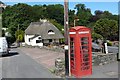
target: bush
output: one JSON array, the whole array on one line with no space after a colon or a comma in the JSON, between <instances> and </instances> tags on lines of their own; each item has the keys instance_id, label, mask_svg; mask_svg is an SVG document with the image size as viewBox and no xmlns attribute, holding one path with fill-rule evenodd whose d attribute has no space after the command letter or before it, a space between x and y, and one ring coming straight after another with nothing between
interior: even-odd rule
<instances>
[{"instance_id":1,"label":"bush","mask_svg":"<svg viewBox=\"0 0 120 80\"><path fill-rule=\"evenodd\" d=\"M20 42L22 42L24 38L24 31L22 30L17 30L15 33L16 40Z\"/></svg>"},{"instance_id":2,"label":"bush","mask_svg":"<svg viewBox=\"0 0 120 80\"><path fill-rule=\"evenodd\" d=\"M92 36L93 40L102 39L103 39L103 36L94 32L93 31Z\"/></svg>"},{"instance_id":3,"label":"bush","mask_svg":"<svg viewBox=\"0 0 120 80\"><path fill-rule=\"evenodd\" d=\"M108 43L107 41L107 46L112 46L112 42L110 40Z\"/></svg>"},{"instance_id":4,"label":"bush","mask_svg":"<svg viewBox=\"0 0 120 80\"><path fill-rule=\"evenodd\" d=\"M18 35L17 41L22 42L23 40L23 35L19 34L21 35Z\"/></svg>"}]
</instances>

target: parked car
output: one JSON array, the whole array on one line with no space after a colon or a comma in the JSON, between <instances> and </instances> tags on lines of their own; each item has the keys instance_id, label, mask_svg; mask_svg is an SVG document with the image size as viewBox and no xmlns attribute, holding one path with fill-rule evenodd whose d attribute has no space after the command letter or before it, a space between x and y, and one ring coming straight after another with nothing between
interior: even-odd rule
<instances>
[{"instance_id":1,"label":"parked car","mask_svg":"<svg viewBox=\"0 0 120 80\"><path fill-rule=\"evenodd\" d=\"M92 43L92 52L100 52L101 51L101 47L97 44L93 42Z\"/></svg>"},{"instance_id":2,"label":"parked car","mask_svg":"<svg viewBox=\"0 0 120 80\"><path fill-rule=\"evenodd\" d=\"M0 37L0 55L4 55L9 53L9 50L7 41L5 37Z\"/></svg>"},{"instance_id":3,"label":"parked car","mask_svg":"<svg viewBox=\"0 0 120 80\"><path fill-rule=\"evenodd\" d=\"M17 48L18 46L19 45L15 42L9 47L12 48Z\"/></svg>"},{"instance_id":4,"label":"parked car","mask_svg":"<svg viewBox=\"0 0 120 80\"><path fill-rule=\"evenodd\" d=\"M113 46L108 46L108 52L111 53L118 53L119 51L119 47Z\"/></svg>"}]
</instances>

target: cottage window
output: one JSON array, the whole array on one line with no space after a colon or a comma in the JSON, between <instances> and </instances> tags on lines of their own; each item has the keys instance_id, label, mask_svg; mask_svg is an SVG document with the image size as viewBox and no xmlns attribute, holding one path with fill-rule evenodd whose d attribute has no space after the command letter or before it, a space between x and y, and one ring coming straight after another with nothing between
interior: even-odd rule
<instances>
[{"instance_id":1,"label":"cottage window","mask_svg":"<svg viewBox=\"0 0 120 80\"><path fill-rule=\"evenodd\" d=\"M38 39L41 39L41 37L38 37Z\"/></svg>"},{"instance_id":2,"label":"cottage window","mask_svg":"<svg viewBox=\"0 0 120 80\"><path fill-rule=\"evenodd\" d=\"M52 42L52 39L49 39L49 42Z\"/></svg>"},{"instance_id":3,"label":"cottage window","mask_svg":"<svg viewBox=\"0 0 120 80\"><path fill-rule=\"evenodd\" d=\"M30 39L29 37L29 41L30 43Z\"/></svg>"},{"instance_id":4,"label":"cottage window","mask_svg":"<svg viewBox=\"0 0 120 80\"><path fill-rule=\"evenodd\" d=\"M41 40L36 40L36 43L41 43L43 41Z\"/></svg>"},{"instance_id":5,"label":"cottage window","mask_svg":"<svg viewBox=\"0 0 120 80\"><path fill-rule=\"evenodd\" d=\"M53 30L49 30L48 33L49 34L55 34Z\"/></svg>"}]
</instances>

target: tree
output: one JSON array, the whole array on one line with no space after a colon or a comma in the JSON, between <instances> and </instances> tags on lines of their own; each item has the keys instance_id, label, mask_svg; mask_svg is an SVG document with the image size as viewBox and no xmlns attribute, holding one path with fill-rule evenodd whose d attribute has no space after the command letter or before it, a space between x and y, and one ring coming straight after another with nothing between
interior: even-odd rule
<instances>
[{"instance_id":1,"label":"tree","mask_svg":"<svg viewBox=\"0 0 120 80\"><path fill-rule=\"evenodd\" d=\"M47 18L48 14L47 16L47 11L46 10L47 6L45 5L35 5L32 7L32 11L35 16L34 15L34 20L37 21L40 19L44 19Z\"/></svg>"},{"instance_id":2,"label":"tree","mask_svg":"<svg viewBox=\"0 0 120 80\"><path fill-rule=\"evenodd\" d=\"M96 33L101 35L105 38L103 39L108 39L109 37L117 34L118 30L118 26L117 21L108 19L102 19L98 20L95 24L94 29Z\"/></svg>"},{"instance_id":3,"label":"tree","mask_svg":"<svg viewBox=\"0 0 120 80\"><path fill-rule=\"evenodd\" d=\"M75 14L75 10L69 10L69 26L72 27L74 26Z\"/></svg>"},{"instance_id":4,"label":"tree","mask_svg":"<svg viewBox=\"0 0 120 80\"><path fill-rule=\"evenodd\" d=\"M17 38L15 34L18 29L18 25L20 30L21 28L21 30L25 31L25 30L28 26L30 23L34 21L34 14L32 8L32 6L22 3L17 3L19 4L16 4L12 6L7 6L2 15L3 20L2 23L3 21L3 26L9 29L8 30L8 31L11 35L11 39L13 39L9 41L14 42L16 40L18 40L18 35Z\"/></svg>"},{"instance_id":5,"label":"tree","mask_svg":"<svg viewBox=\"0 0 120 80\"><path fill-rule=\"evenodd\" d=\"M101 39L102 41L103 37L103 36L94 32L92 32L92 36L93 40Z\"/></svg>"},{"instance_id":6,"label":"tree","mask_svg":"<svg viewBox=\"0 0 120 80\"><path fill-rule=\"evenodd\" d=\"M6 36L5 35L5 31L3 29L2 31L2 37Z\"/></svg>"},{"instance_id":7,"label":"tree","mask_svg":"<svg viewBox=\"0 0 120 80\"><path fill-rule=\"evenodd\" d=\"M20 30L17 30L15 33L16 41L21 42L23 41L24 37L24 31Z\"/></svg>"},{"instance_id":8,"label":"tree","mask_svg":"<svg viewBox=\"0 0 120 80\"><path fill-rule=\"evenodd\" d=\"M97 10L94 12L96 16L101 16L99 15L103 14L103 11L99 10Z\"/></svg>"},{"instance_id":9,"label":"tree","mask_svg":"<svg viewBox=\"0 0 120 80\"><path fill-rule=\"evenodd\" d=\"M64 6L60 4L57 4L53 5L48 5L46 9L47 13L46 17L47 15L47 18L52 19L54 19L59 23L63 25L64 25Z\"/></svg>"},{"instance_id":10,"label":"tree","mask_svg":"<svg viewBox=\"0 0 120 80\"><path fill-rule=\"evenodd\" d=\"M56 22L58 21L51 19L49 19L50 22L58 28L61 32L62 33L63 33L65 32L61 30L64 29L64 26Z\"/></svg>"},{"instance_id":11,"label":"tree","mask_svg":"<svg viewBox=\"0 0 120 80\"><path fill-rule=\"evenodd\" d=\"M82 25L87 26L87 25L89 22L90 17L92 16L91 11L88 7L87 9L84 4L78 4L75 6L75 10L76 8L77 10L76 16L78 17L79 21L76 22L76 25Z\"/></svg>"},{"instance_id":12,"label":"tree","mask_svg":"<svg viewBox=\"0 0 120 80\"><path fill-rule=\"evenodd\" d=\"M19 34L17 38L17 42L22 42L23 40L23 35Z\"/></svg>"},{"instance_id":13,"label":"tree","mask_svg":"<svg viewBox=\"0 0 120 80\"><path fill-rule=\"evenodd\" d=\"M100 19L104 19L105 18L114 20L118 21L118 16L116 15L114 15L108 11L104 11L96 10L94 13L96 14L91 17L91 21L94 20L92 21L96 21Z\"/></svg>"},{"instance_id":14,"label":"tree","mask_svg":"<svg viewBox=\"0 0 120 80\"><path fill-rule=\"evenodd\" d=\"M17 3L19 4L14 4L16 5L6 7L6 8L3 13L3 26L9 28L9 30L12 35L12 36L16 36L14 35L16 30L17 30L18 26L19 25L20 25L20 29L25 30L28 26L33 20L34 18L33 19L34 16L32 12L32 7L29 5L21 3Z\"/></svg>"}]
</instances>

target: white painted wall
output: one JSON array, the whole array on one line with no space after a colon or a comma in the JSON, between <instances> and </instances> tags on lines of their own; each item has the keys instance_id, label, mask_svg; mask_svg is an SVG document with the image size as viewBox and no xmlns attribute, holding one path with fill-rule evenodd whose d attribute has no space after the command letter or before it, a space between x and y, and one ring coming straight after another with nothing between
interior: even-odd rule
<instances>
[{"instance_id":1,"label":"white painted wall","mask_svg":"<svg viewBox=\"0 0 120 80\"><path fill-rule=\"evenodd\" d=\"M29 38L31 38L35 35L25 35L25 43L32 46L43 46L43 43L36 43L36 40L40 40L38 38L42 36L39 36L35 38L30 40L30 41L29 43Z\"/></svg>"},{"instance_id":2,"label":"white painted wall","mask_svg":"<svg viewBox=\"0 0 120 80\"><path fill-rule=\"evenodd\" d=\"M35 35L25 35L24 39L25 37L25 42L27 45L31 45L31 42L29 42L29 38L31 38Z\"/></svg>"},{"instance_id":3,"label":"white painted wall","mask_svg":"<svg viewBox=\"0 0 120 80\"><path fill-rule=\"evenodd\" d=\"M31 38L35 36L33 35L25 35L25 42L27 45L36 46L43 46L43 43L49 43L49 39L44 39L43 41L45 42L41 43L36 43L36 40L40 40L38 38L42 36L35 37L37 38L31 39L29 42L29 38ZM59 44L59 39L53 39L52 42L58 42Z\"/></svg>"},{"instance_id":4,"label":"white painted wall","mask_svg":"<svg viewBox=\"0 0 120 80\"><path fill-rule=\"evenodd\" d=\"M31 40L31 45L33 46L37 46L36 41L37 39L38 41L38 37L35 38Z\"/></svg>"}]
</instances>

